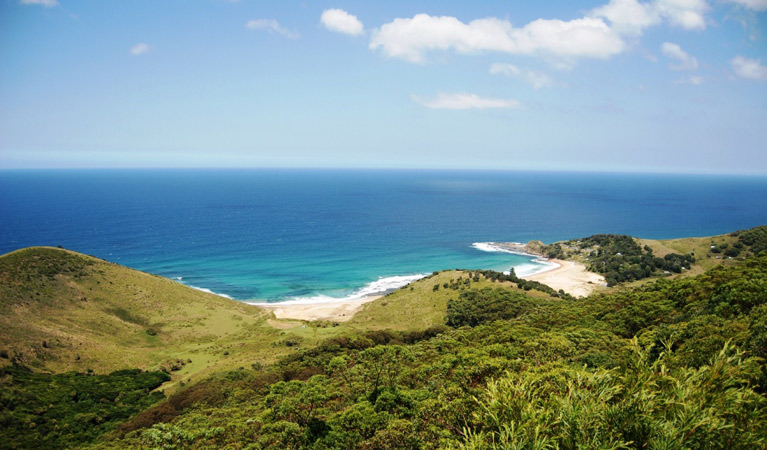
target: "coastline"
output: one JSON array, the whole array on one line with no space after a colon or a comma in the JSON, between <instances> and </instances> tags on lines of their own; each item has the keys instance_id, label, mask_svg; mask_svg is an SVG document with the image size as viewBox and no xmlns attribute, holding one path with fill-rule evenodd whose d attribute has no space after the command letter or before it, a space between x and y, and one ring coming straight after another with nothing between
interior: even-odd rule
<instances>
[{"instance_id":1,"label":"coastline","mask_svg":"<svg viewBox=\"0 0 767 450\"><path fill-rule=\"evenodd\" d=\"M251 302L249 304L270 310L273 312L276 319L290 319L307 321L326 320L340 322L346 321L352 318L355 313L362 309L363 305L383 297L383 295L372 295L364 297L352 299L330 299L325 302L302 303L298 302L263 303Z\"/></svg>"},{"instance_id":2,"label":"coastline","mask_svg":"<svg viewBox=\"0 0 767 450\"><path fill-rule=\"evenodd\" d=\"M276 319L308 321L324 320L342 322L349 320L366 304L382 297L387 293L405 286L424 277L426 274L386 277L370 283L347 297L332 297L321 295L308 298L298 298L272 303L265 301L244 301L244 303L271 311ZM471 246L480 251L509 253L532 258L532 264L523 264L515 267L518 276L523 279L537 281L548 285L556 290L562 290L576 297L583 297L588 295L605 282L603 276L587 271L585 265L578 262L544 258L542 254L526 244L516 243L477 242ZM212 293L210 290L193 286L189 287ZM231 299L229 296L213 293Z\"/></svg>"},{"instance_id":3,"label":"coastline","mask_svg":"<svg viewBox=\"0 0 767 450\"><path fill-rule=\"evenodd\" d=\"M301 301L290 301L274 303L258 302L248 302L246 303L272 311L276 319L310 321L325 320L339 322L350 320L365 304L383 297L383 295L370 295L356 298L334 298L328 297L324 300L311 302ZM541 282L557 290L561 289L575 297L584 297L589 295L598 287L606 282L601 275L586 271L586 266L578 262L561 260L547 260L548 265L542 270L533 274L519 277L524 279Z\"/></svg>"}]
</instances>

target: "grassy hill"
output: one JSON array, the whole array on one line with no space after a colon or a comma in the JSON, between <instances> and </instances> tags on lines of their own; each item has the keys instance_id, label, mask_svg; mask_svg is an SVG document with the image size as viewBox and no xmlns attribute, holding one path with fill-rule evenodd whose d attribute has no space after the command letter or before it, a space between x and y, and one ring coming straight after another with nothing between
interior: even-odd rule
<instances>
[{"instance_id":1,"label":"grassy hill","mask_svg":"<svg viewBox=\"0 0 767 450\"><path fill-rule=\"evenodd\" d=\"M107 373L118 370L134 368L169 371L173 379L163 389L174 388L179 382L190 383L216 372L269 364L303 346L313 346L325 339L355 331L381 329L416 330L443 323L448 298L457 296L457 290L442 288L434 292L433 286L470 278L462 271L450 271L416 282L368 305L347 323L308 322L275 319L270 311L187 287L177 282L67 250L45 247L22 249L0 257L0 366L14 363L40 371L59 373L69 371ZM491 283L482 277L474 286L486 286Z\"/></svg>"},{"instance_id":2,"label":"grassy hill","mask_svg":"<svg viewBox=\"0 0 767 450\"><path fill-rule=\"evenodd\" d=\"M280 321L264 310L185 287L178 283L66 250L51 248L27 249L0 256L0 356L5 367L0 369L0 448L33 448L44 441L47 448L170 448L332 449L423 448L765 448L767 441L767 254L756 256L765 235L759 228L725 236L664 241L633 241L662 258L666 253L695 252L697 262L682 274L638 281L579 299L516 283L490 272L450 271L436 273L368 304L347 323ZM715 258L740 242L739 255ZM148 394L162 384L169 397ZM171 374L120 369L163 369Z\"/></svg>"},{"instance_id":3,"label":"grassy hill","mask_svg":"<svg viewBox=\"0 0 767 450\"><path fill-rule=\"evenodd\" d=\"M172 386L179 381L189 382L212 372L269 363L293 350L279 342L294 334L309 342L332 335L336 330L330 329L309 332L299 327L279 330L268 323L272 314L262 309L190 288L176 282L66 250L54 248L28 248L0 256L0 357L0 364L16 363L40 371L61 372L70 371L106 373L125 368L166 369L173 374Z\"/></svg>"}]
</instances>

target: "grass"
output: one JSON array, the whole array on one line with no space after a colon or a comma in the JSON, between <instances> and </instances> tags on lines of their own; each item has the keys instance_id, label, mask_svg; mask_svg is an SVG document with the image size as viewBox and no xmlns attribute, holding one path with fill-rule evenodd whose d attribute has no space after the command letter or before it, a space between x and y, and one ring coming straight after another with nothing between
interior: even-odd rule
<instances>
[{"instance_id":1,"label":"grass","mask_svg":"<svg viewBox=\"0 0 767 450\"><path fill-rule=\"evenodd\" d=\"M461 291L443 286L457 279L464 281L469 278L469 271L444 271L413 283L364 306L363 310L359 312L351 319L345 323L348 327L361 330L379 330L388 329L400 331L422 330L434 326L443 325L447 309L447 300L451 299L457 299ZM480 276L477 282L472 282L464 287L477 288L505 286L517 290L513 283L507 282L492 282ZM550 298L546 294L536 291L523 291L528 295L533 297ZM440 287L434 290L435 285Z\"/></svg>"},{"instance_id":2,"label":"grass","mask_svg":"<svg viewBox=\"0 0 767 450\"><path fill-rule=\"evenodd\" d=\"M295 350L279 343L295 336L308 345L339 333L337 328L296 327L281 329L271 326L272 314L263 309L196 290L170 280L62 249L38 247L13 252L0 257L0 365L7 365L14 361L38 371L58 373L70 371L105 373L128 368L171 370L172 380L165 388L172 388L179 382L194 382L214 372L251 366L256 363L267 364Z\"/></svg>"},{"instance_id":3,"label":"grass","mask_svg":"<svg viewBox=\"0 0 767 450\"><path fill-rule=\"evenodd\" d=\"M417 330L443 324L448 299L458 297L460 290L442 287L456 279L467 280L468 273L460 271L443 272L413 283L378 300L365 305L364 309L348 322L331 325L275 318L272 313L260 308L190 288L177 282L67 250L45 247L22 249L0 257L0 366L15 362L41 372L59 373L73 371L104 374L123 369L167 370L172 378L162 389L174 390L183 384L194 383L216 372L269 364L284 356L332 337L360 330ZM470 287L499 286L482 277ZM531 290L532 295L546 296Z\"/></svg>"}]
</instances>

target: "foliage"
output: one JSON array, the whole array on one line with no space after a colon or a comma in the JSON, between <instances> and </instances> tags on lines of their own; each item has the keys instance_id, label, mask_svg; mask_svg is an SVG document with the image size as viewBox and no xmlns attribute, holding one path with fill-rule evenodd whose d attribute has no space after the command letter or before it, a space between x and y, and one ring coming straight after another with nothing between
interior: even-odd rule
<instances>
[{"instance_id":1,"label":"foliage","mask_svg":"<svg viewBox=\"0 0 767 450\"><path fill-rule=\"evenodd\" d=\"M476 278L480 275L493 282L499 282L508 281L516 284L518 288L526 291L535 290L545 293L553 297L557 297L571 300L575 298L561 290L556 291L548 285L532 280L526 280L518 277L512 267L508 275L500 272L488 270L479 270L474 272L474 277Z\"/></svg>"},{"instance_id":2,"label":"foliage","mask_svg":"<svg viewBox=\"0 0 767 450\"><path fill-rule=\"evenodd\" d=\"M445 321L458 328L437 328L418 334L383 330L339 335L315 347L302 349L275 365L252 371L244 370L221 375L210 383L221 396L218 402L191 404L166 421L129 432L120 440L98 444L102 448L154 446L158 448L348 449L401 448L430 449L563 448L763 448L767 442L764 363L765 327L767 296L767 255L729 267L720 267L696 278L662 279L641 287L572 301L533 297L505 285L467 287L464 276L451 303ZM423 290L432 292L433 280ZM174 396L156 407L174 402Z\"/></svg>"},{"instance_id":3,"label":"foliage","mask_svg":"<svg viewBox=\"0 0 767 450\"><path fill-rule=\"evenodd\" d=\"M124 370L105 375L82 374L78 373L48 374L34 373L17 365L0 369L0 449L29 448L67 448L74 445L95 440L104 433L114 429L118 424L163 398L163 394L151 391L170 379L165 372L144 372L137 370Z\"/></svg>"},{"instance_id":4,"label":"foliage","mask_svg":"<svg viewBox=\"0 0 767 450\"><path fill-rule=\"evenodd\" d=\"M366 310L372 326L307 327L300 344L274 364L243 364L251 368L218 373L201 382L195 382L123 423L117 431L92 444L92 448L223 449L407 449L582 448L764 448L767 443L767 407L765 403L767 339L767 254L717 267L701 275L687 278L663 278L638 287L614 290L582 299L558 298L516 287L508 275L477 271L436 275L383 299L389 305ZM418 296L422 308L444 301L441 312L445 325L408 329L374 329L376 311L400 318L389 309ZM311 345L313 335L326 336L318 345ZM130 320L134 314L114 311ZM274 334L283 341L294 337Z\"/></svg>"},{"instance_id":5,"label":"foliage","mask_svg":"<svg viewBox=\"0 0 767 450\"><path fill-rule=\"evenodd\" d=\"M582 239L553 244L542 249L545 255L552 258L566 259L576 255L586 260L589 270L604 275L609 287L618 283L643 279L664 273L681 273L682 269L689 269L696 259L690 254L669 253L662 257L655 257L652 250L649 246L641 247L632 236L608 234L599 234Z\"/></svg>"},{"instance_id":6,"label":"foliage","mask_svg":"<svg viewBox=\"0 0 767 450\"><path fill-rule=\"evenodd\" d=\"M457 300L448 300L446 324L453 327L474 326L487 322L499 320L507 320L515 318L532 307L533 304L524 294L499 288L494 289L487 288L480 290L473 290L461 292Z\"/></svg>"},{"instance_id":7,"label":"foliage","mask_svg":"<svg viewBox=\"0 0 767 450\"><path fill-rule=\"evenodd\" d=\"M665 353L651 364L635 339L631 346L632 354L620 369L601 369L594 371L557 367L533 374L508 373L505 377L489 383L487 391L481 396L475 416L480 428L467 430L466 436L456 447L461 449L586 448L707 448L740 449L764 448L767 443L767 400L752 389L759 363L752 359L746 359L727 344L710 363L697 369L682 368L668 369L665 364Z\"/></svg>"},{"instance_id":8,"label":"foliage","mask_svg":"<svg viewBox=\"0 0 767 450\"><path fill-rule=\"evenodd\" d=\"M740 243L748 247L748 248L753 254L757 255L767 250L767 226L760 226L751 229L734 232L732 235L737 237Z\"/></svg>"}]
</instances>

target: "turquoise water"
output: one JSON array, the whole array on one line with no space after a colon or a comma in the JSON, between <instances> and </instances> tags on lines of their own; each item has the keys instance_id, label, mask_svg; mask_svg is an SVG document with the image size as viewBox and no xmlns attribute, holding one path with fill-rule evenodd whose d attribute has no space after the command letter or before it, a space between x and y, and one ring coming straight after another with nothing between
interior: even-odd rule
<instances>
[{"instance_id":1,"label":"turquoise water","mask_svg":"<svg viewBox=\"0 0 767 450\"><path fill-rule=\"evenodd\" d=\"M541 240L550 242L602 233L623 233L646 238L667 238L711 235L767 224L767 177L426 171L275 170L94 170L86 171L0 171L0 253L32 245L59 245L238 299L278 301L330 297L339 298L382 291L436 270L454 268L535 271L544 268L530 257L478 250L473 243Z\"/></svg>"}]
</instances>

